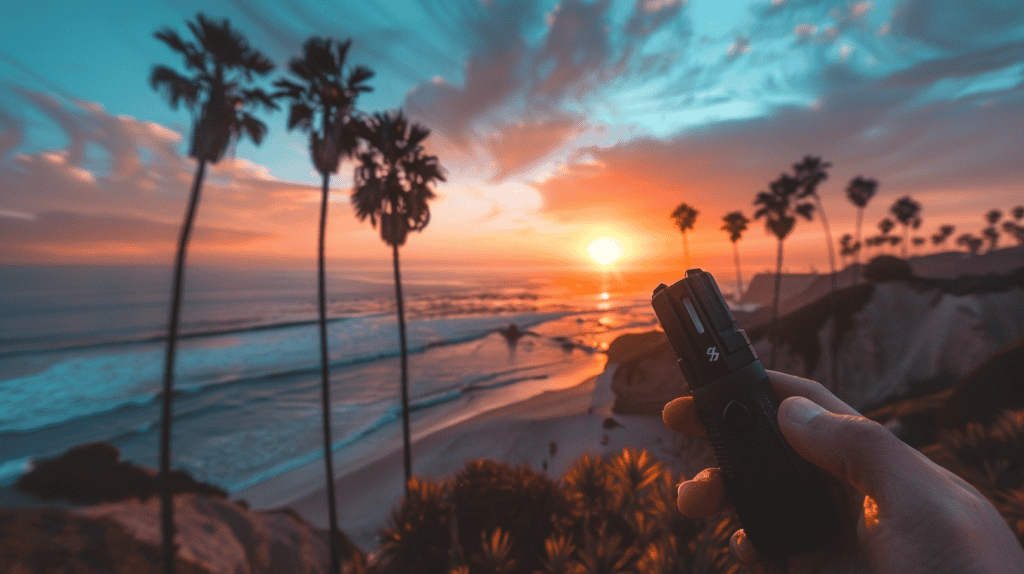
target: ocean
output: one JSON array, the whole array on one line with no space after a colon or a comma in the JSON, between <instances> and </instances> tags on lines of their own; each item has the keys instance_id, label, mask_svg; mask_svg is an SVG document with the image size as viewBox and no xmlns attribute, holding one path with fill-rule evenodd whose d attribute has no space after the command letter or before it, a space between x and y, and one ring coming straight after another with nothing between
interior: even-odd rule
<instances>
[{"instance_id":1,"label":"ocean","mask_svg":"<svg viewBox=\"0 0 1024 574\"><path fill-rule=\"evenodd\" d=\"M0 266L0 486L11 484L37 459L55 456L78 444L104 440L121 449L123 459L154 468L158 465L160 401L170 283L170 268L110 266ZM252 271L200 268L188 270L176 367L172 466L233 493L322 458L319 355L315 271ZM478 413L585 380L604 367L607 344L623 333L648 331L657 325L646 293L610 293L575 295L553 285L542 274L412 269L403 272L413 435L432 432ZM391 268L332 270L328 275L329 336L333 449L336 467L343 468L373 447L375 438L401 425L399 346L393 278ZM512 324L527 333L513 346L498 331Z\"/></svg>"}]
</instances>

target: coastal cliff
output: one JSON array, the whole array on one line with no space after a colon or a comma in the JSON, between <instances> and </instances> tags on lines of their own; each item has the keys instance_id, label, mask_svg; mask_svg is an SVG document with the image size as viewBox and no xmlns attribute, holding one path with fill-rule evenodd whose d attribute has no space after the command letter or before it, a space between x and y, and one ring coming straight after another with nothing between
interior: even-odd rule
<instances>
[{"instance_id":1,"label":"coastal cliff","mask_svg":"<svg viewBox=\"0 0 1024 574\"><path fill-rule=\"evenodd\" d=\"M21 495L16 504L0 510L0 572L162 573L161 551L160 500L155 491L155 471L118 460L120 452L108 443L81 445L54 459L39 461L7 495ZM229 501L222 490L195 481L183 473L177 473L174 502L179 572L189 574L271 574L275 573L326 574L329 561L328 533L315 528L292 510L250 511L244 503ZM366 556L342 534L343 563L349 573L362 571Z\"/></svg>"},{"instance_id":2,"label":"coastal cliff","mask_svg":"<svg viewBox=\"0 0 1024 574\"><path fill-rule=\"evenodd\" d=\"M1017 339L1024 331L1024 268L1004 274L942 280L914 277L860 284L837 291L834 316L829 295L814 301L780 318L777 327L764 323L747 327L747 332L765 367L769 367L772 339L778 333L778 346L775 369L819 381L856 409L869 410L900 397L930 393L952 387L985 360ZM686 393L685 382L676 364L676 358L661 330L644 334L641 351L617 361L611 357L615 346L609 348L610 360L620 364L611 384L616 393L616 413L660 415L665 402ZM833 352L836 356L836 381L832 377L831 364Z\"/></svg>"}]
</instances>

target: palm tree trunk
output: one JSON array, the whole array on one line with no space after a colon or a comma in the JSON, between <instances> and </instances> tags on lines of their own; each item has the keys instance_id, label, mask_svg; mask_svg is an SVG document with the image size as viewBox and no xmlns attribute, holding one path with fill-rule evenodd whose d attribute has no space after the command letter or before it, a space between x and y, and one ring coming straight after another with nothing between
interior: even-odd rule
<instances>
[{"instance_id":1,"label":"palm tree trunk","mask_svg":"<svg viewBox=\"0 0 1024 574\"><path fill-rule=\"evenodd\" d=\"M733 244L734 246L734 258L736 269L736 301L738 304L742 295L742 281L739 256L737 244L734 240Z\"/></svg>"},{"instance_id":2,"label":"palm tree trunk","mask_svg":"<svg viewBox=\"0 0 1024 574\"><path fill-rule=\"evenodd\" d=\"M779 342L777 321L778 321L781 287L781 278L783 255L783 239L778 239L776 270L776 275L774 289L773 306L772 323L771 330L773 337L770 359L770 369L774 369L776 362L776 350Z\"/></svg>"},{"instance_id":3,"label":"palm tree trunk","mask_svg":"<svg viewBox=\"0 0 1024 574\"><path fill-rule=\"evenodd\" d=\"M393 263L398 311L401 357L401 382L404 454L405 488L405 497L409 496L408 486L411 478L411 448L408 391L407 356L407 349L403 302L400 278L398 246L393 244Z\"/></svg>"},{"instance_id":4,"label":"palm tree trunk","mask_svg":"<svg viewBox=\"0 0 1024 574\"><path fill-rule=\"evenodd\" d=\"M818 211L821 215L821 219L827 243L831 275L831 284L833 294L837 289L837 283L835 257L833 241L827 219L819 196L816 192L813 196L817 205Z\"/></svg>"},{"instance_id":5,"label":"palm tree trunk","mask_svg":"<svg viewBox=\"0 0 1024 574\"><path fill-rule=\"evenodd\" d=\"M827 219L819 195L815 192L814 197L816 201L820 215L827 242L830 267L831 290L830 303L830 315L833 321L833 327L832 348L830 366L832 382L832 388L834 389L837 382L836 331L836 293L838 289L837 284L837 274L835 262L834 246Z\"/></svg>"},{"instance_id":6,"label":"palm tree trunk","mask_svg":"<svg viewBox=\"0 0 1024 574\"><path fill-rule=\"evenodd\" d=\"M178 332L184 267L188 242L191 232L199 199L206 161L199 160L184 221L180 233L177 248L165 362L161 429L159 486L161 497L161 521L162 527L164 568L165 574L174 574L176 548L174 544L173 498L170 471L171 448L172 404L174 365Z\"/></svg>"},{"instance_id":7,"label":"palm tree trunk","mask_svg":"<svg viewBox=\"0 0 1024 574\"><path fill-rule=\"evenodd\" d=\"M318 297L321 370L323 436L330 532L330 574L340 574L340 554L333 469L332 453L330 384L327 333L325 279L325 235L329 190L329 172L324 172L323 177L318 249Z\"/></svg>"},{"instance_id":8,"label":"palm tree trunk","mask_svg":"<svg viewBox=\"0 0 1024 574\"><path fill-rule=\"evenodd\" d=\"M683 233L684 253L685 266L687 270L691 268L691 262L688 247L688 242L687 238L686 233Z\"/></svg>"},{"instance_id":9,"label":"palm tree trunk","mask_svg":"<svg viewBox=\"0 0 1024 574\"><path fill-rule=\"evenodd\" d=\"M861 271L860 264L861 260L860 257L861 251L864 247L862 243L862 228L863 208L858 208L857 212L856 235L856 241L857 249L855 253L856 272L854 278L854 282L859 282Z\"/></svg>"},{"instance_id":10,"label":"palm tree trunk","mask_svg":"<svg viewBox=\"0 0 1024 574\"><path fill-rule=\"evenodd\" d=\"M910 225L904 225L904 239L902 249L903 258L906 259L908 258L908 253L909 233Z\"/></svg>"}]
</instances>

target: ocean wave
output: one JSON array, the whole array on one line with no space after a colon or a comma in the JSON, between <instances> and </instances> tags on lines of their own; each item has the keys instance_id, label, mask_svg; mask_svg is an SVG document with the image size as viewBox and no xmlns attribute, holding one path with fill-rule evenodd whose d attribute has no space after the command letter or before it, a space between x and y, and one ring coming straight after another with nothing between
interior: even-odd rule
<instances>
[{"instance_id":1,"label":"ocean wave","mask_svg":"<svg viewBox=\"0 0 1024 574\"><path fill-rule=\"evenodd\" d=\"M0 408L0 433L31 432L85 418L109 413L125 407L144 407L160 400L163 354L159 348L147 351L76 357L57 363L38 373L0 381L0 395L4 400ZM175 397L196 396L233 387L244 387L259 382L315 375L320 372L315 329L300 329L316 324L305 323L278 329L244 330L252 338L228 348L194 348L179 350ZM408 354L418 354L430 348L468 342L485 337L514 319L524 328L566 315L559 313L538 313L521 316L500 316L410 321ZM363 316L348 329L354 331L340 344L335 340L338 358L331 360L330 368L334 370L401 356L401 352L390 329L390 316Z\"/></svg>"}]
</instances>

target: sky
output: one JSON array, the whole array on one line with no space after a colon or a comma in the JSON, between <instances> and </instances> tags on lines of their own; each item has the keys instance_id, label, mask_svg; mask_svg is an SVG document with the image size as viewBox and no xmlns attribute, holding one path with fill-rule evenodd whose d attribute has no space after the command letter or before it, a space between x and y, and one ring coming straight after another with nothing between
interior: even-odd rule
<instances>
[{"instance_id":1,"label":"sky","mask_svg":"<svg viewBox=\"0 0 1024 574\"><path fill-rule=\"evenodd\" d=\"M187 35L184 23L199 13L227 20L278 66L269 79L286 75L286 65L310 35L353 40L347 63L366 65L377 73L356 106L364 112L402 109L432 132L425 145L446 170L447 181L438 185L429 226L402 247L403 263L437 269L493 265L592 271L600 267L586 252L594 238L613 237L624 253L612 266L617 271L683 269L682 238L668 214L686 201L701 212L688 241L694 265L732 275L733 250L720 218L734 209L752 216L754 195L808 153L833 163L819 193L834 235L854 232L856 212L843 190L856 175L878 179L878 193L865 210L865 229L872 231L896 199L908 194L923 204L921 234L929 235L944 223L978 234L988 209L1008 210L1024 202L1024 14L1018 0L868 0L855 2L798 0L367 0L363 2L234 0L70 3L40 0L9 5L0 26L0 263L170 264L196 163L186 156L191 117L185 109L173 110L147 82L154 64L184 70L178 56L152 35L165 26ZM315 265L320 178L310 163L307 135L285 130L286 112L261 114L270 131L259 148L246 140L207 172L189 262L218 265L300 267ZM334 266L390 265L390 250L369 223L357 221L349 207L352 164L344 164L332 181L327 256ZM786 243L786 270L799 272L829 268L819 217L800 221ZM746 275L773 267L776 242L756 220L737 245Z\"/></svg>"}]
</instances>

